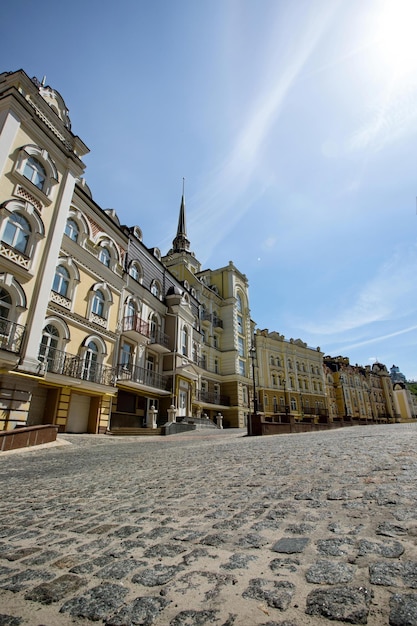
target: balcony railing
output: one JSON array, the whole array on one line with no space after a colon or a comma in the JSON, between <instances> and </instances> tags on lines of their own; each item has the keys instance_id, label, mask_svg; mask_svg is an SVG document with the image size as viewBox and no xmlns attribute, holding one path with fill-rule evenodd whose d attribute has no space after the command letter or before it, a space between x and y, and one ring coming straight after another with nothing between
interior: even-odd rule
<instances>
[{"instance_id":1,"label":"balcony railing","mask_svg":"<svg viewBox=\"0 0 417 626\"><path fill-rule=\"evenodd\" d=\"M16 323L6 319L7 318L0 317L0 349L15 353L19 353L20 351L25 332L25 326Z\"/></svg>"},{"instance_id":2,"label":"balcony railing","mask_svg":"<svg viewBox=\"0 0 417 626\"><path fill-rule=\"evenodd\" d=\"M227 406L230 406L230 396L221 395L215 392L211 392L202 390L198 390L196 393L196 400L201 402L205 402L211 404L215 404Z\"/></svg>"},{"instance_id":3,"label":"balcony railing","mask_svg":"<svg viewBox=\"0 0 417 626\"><path fill-rule=\"evenodd\" d=\"M149 327L150 329L149 323L143 320L137 315L129 316L123 318L122 323L122 331L125 332L130 331L134 331L138 333L147 337L149 336Z\"/></svg>"},{"instance_id":4,"label":"balcony railing","mask_svg":"<svg viewBox=\"0 0 417 626\"><path fill-rule=\"evenodd\" d=\"M151 327L149 335L150 343L153 344L157 344L164 347L168 348L169 340L168 335L167 335L159 329L152 329Z\"/></svg>"},{"instance_id":5,"label":"balcony railing","mask_svg":"<svg viewBox=\"0 0 417 626\"><path fill-rule=\"evenodd\" d=\"M147 386L157 388L163 390L167 390L167 385L168 381L167 377L153 371L141 367L124 364L119 364L117 367L117 379L123 381L129 381L146 385Z\"/></svg>"},{"instance_id":6,"label":"balcony railing","mask_svg":"<svg viewBox=\"0 0 417 626\"><path fill-rule=\"evenodd\" d=\"M114 368L103 365L97 362L81 356L70 354L60 350L49 348L43 354L39 354L39 360L45 364L45 368L47 372L62 375L103 385L113 385L115 380L115 372Z\"/></svg>"},{"instance_id":7,"label":"balcony railing","mask_svg":"<svg viewBox=\"0 0 417 626\"><path fill-rule=\"evenodd\" d=\"M122 332L134 331L150 339L150 343L168 347L168 336L158 328L140 318L138 315L124 317L122 321Z\"/></svg>"},{"instance_id":8,"label":"balcony railing","mask_svg":"<svg viewBox=\"0 0 417 626\"><path fill-rule=\"evenodd\" d=\"M216 317L213 317L213 326L219 328L223 328L223 322L220 318Z\"/></svg>"}]
</instances>

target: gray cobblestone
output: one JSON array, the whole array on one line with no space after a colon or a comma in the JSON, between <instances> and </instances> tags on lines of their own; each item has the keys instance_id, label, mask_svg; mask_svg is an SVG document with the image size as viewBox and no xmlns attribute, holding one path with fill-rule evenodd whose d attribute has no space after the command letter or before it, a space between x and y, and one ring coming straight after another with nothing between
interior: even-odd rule
<instances>
[{"instance_id":1,"label":"gray cobblestone","mask_svg":"<svg viewBox=\"0 0 417 626\"><path fill-rule=\"evenodd\" d=\"M110 626L322 626L328 622L407 626L417 625L417 550L417 425L402 424L381 426L355 427L320 433L249 438L241 431L198 432L166 438L113 438L104 436L61 435L71 445L53 446L0 455L0 469L3 477L0 538L0 626L85 626L90 622Z\"/></svg>"}]
</instances>

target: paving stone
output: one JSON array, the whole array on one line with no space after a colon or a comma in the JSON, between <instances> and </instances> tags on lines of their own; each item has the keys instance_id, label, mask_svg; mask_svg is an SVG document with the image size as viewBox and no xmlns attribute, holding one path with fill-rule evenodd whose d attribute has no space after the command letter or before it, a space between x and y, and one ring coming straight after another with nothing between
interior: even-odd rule
<instances>
[{"instance_id":1,"label":"paving stone","mask_svg":"<svg viewBox=\"0 0 417 626\"><path fill-rule=\"evenodd\" d=\"M23 623L23 618L19 617L17 617L5 614L0 614L0 626L18 626Z\"/></svg>"},{"instance_id":2,"label":"paving stone","mask_svg":"<svg viewBox=\"0 0 417 626\"><path fill-rule=\"evenodd\" d=\"M24 597L27 599L45 604L49 604L61 600L64 596L74 592L87 583L86 580L74 574L65 574L49 582L42 583L26 593Z\"/></svg>"},{"instance_id":3,"label":"paving stone","mask_svg":"<svg viewBox=\"0 0 417 626\"><path fill-rule=\"evenodd\" d=\"M403 566L401 563L379 562L369 564L369 578L372 585L393 586L401 583L403 572Z\"/></svg>"},{"instance_id":4,"label":"paving stone","mask_svg":"<svg viewBox=\"0 0 417 626\"><path fill-rule=\"evenodd\" d=\"M350 582L353 578L356 568L349 564L320 560L315 563L307 570L305 575L306 579L309 583L323 584L337 584Z\"/></svg>"},{"instance_id":5,"label":"paving stone","mask_svg":"<svg viewBox=\"0 0 417 626\"><path fill-rule=\"evenodd\" d=\"M139 584L149 587L163 585L170 581L175 576L184 569L184 565L166 565L159 563L154 566L155 567L145 569L139 572L132 577L132 583Z\"/></svg>"},{"instance_id":6,"label":"paving stone","mask_svg":"<svg viewBox=\"0 0 417 626\"><path fill-rule=\"evenodd\" d=\"M402 544L396 541L392 542L386 542L382 543L369 541L364 539L359 542L358 555L363 556L369 554L376 554L382 556L386 558L397 558L403 554L404 548Z\"/></svg>"},{"instance_id":7,"label":"paving stone","mask_svg":"<svg viewBox=\"0 0 417 626\"><path fill-rule=\"evenodd\" d=\"M173 557L186 552L186 547L182 544L178 543L174 544L159 544L151 546L144 551L144 556L148 558Z\"/></svg>"},{"instance_id":8,"label":"paving stone","mask_svg":"<svg viewBox=\"0 0 417 626\"><path fill-rule=\"evenodd\" d=\"M125 606L120 609L111 617L107 620L105 626L151 626L160 612L171 602L158 596L156 597L139 597L134 600L132 604Z\"/></svg>"},{"instance_id":9,"label":"paving stone","mask_svg":"<svg viewBox=\"0 0 417 626\"><path fill-rule=\"evenodd\" d=\"M354 544L352 539L348 537L343 537L341 538L319 539L316 543L318 551L323 554L327 556L342 556L348 554L348 549L347 551L346 546L353 546Z\"/></svg>"},{"instance_id":10,"label":"paving stone","mask_svg":"<svg viewBox=\"0 0 417 626\"><path fill-rule=\"evenodd\" d=\"M417 626L417 594L394 594L390 601L390 607L389 622L390 626Z\"/></svg>"},{"instance_id":11,"label":"paving stone","mask_svg":"<svg viewBox=\"0 0 417 626\"><path fill-rule=\"evenodd\" d=\"M29 582L35 580L49 580L54 578L53 574L49 572L40 570L25 569L15 573L0 583L0 589L3 589L17 593L27 588Z\"/></svg>"},{"instance_id":12,"label":"paving stone","mask_svg":"<svg viewBox=\"0 0 417 626\"><path fill-rule=\"evenodd\" d=\"M247 569L248 565L251 561L255 561L257 558L256 556L236 553L236 554L231 555L228 562L220 566L221 568L229 570L240 569Z\"/></svg>"},{"instance_id":13,"label":"paving stone","mask_svg":"<svg viewBox=\"0 0 417 626\"><path fill-rule=\"evenodd\" d=\"M147 564L147 563L143 561L139 561L132 559L116 559L115 561L107 565L95 573L95 576L104 579L109 579L120 580L125 577L129 575L132 571Z\"/></svg>"},{"instance_id":14,"label":"paving stone","mask_svg":"<svg viewBox=\"0 0 417 626\"><path fill-rule=\"evenodd\" d=\"M208 623L213 623L218 620L216 618L218 612L213 610L204 610L198 611L188 610L184 610L179 613L170 621L169 626L203 626Z\"/></svg>"},{"instance_id":15,"label":"paving stone","mask_svg":"<svg viewBox=\"0 0 417 626\"><path fill-rule=\"evenodd\" d=\"M272 560L269 564L270 569L274 572L278 574L282 573L282 570L286 570L288 572L296 572L300 564L300 560L296 559L286 558L277 558Z\"/></svg>"},{"instance_id":16,"label":"paving stone","mask_svg":"<svg viewBox=\"0 0 417 626\"><path fill-rule=\"evenodd\" d=\"M60 612L67 612L74 617L84 618L93 621L106 620L121 606L128 591L125 587L111 583L103 583L102 585L92 588L83 595L69 600L61 607Z\"/></svg>"},{"instance_id":17,"label":"paving stone","mask_svg":"<svg viewBox=\"0 0 417 626\"><path fill-rule=\"evenodd\" d=\"M299 553L303 552L310 540L309 538L296 538L291 537L287 538L282 538L273 545L272 550L275 552L290 554L295 553Z\"/></svg>"},{"instance_id":18,"label":"paving stone","mask_svg":"<svg viewBox=\"0 0 417 626\"><path fill-rule=\"evenodd\" d=\"M308 594L306 604L306 613L310 615L326 617L327 619L347 622L353 624L366 624L368 619L370 602L372 597L372 592L364 587L355 588L353 587L335 587L328 589L315 589Z\"/></svg>"},{"instance_id":19,"label":"paving stone","mask_svg":"<svg viewBox=\"0 0 417 626\"><path fill-rule=\"evenodd\" d=\"M263 601L270 607L276 608L282 610L286 610L288 607L294 594L295 588L293 583L286 581L272 581L260 578L250 579L248 588L243 592L242 596L246 598L251 598Z\"/></svg>"}]
</instances>

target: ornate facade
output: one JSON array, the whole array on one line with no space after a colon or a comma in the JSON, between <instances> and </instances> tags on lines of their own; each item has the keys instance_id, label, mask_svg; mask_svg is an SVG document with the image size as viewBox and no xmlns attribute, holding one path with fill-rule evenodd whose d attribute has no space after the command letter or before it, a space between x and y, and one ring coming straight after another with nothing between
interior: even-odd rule
<instances>
[{"instance_id":1,"label":"ornate facade","mask_svg":"<svg viewBox=\"0 0 417 626\"><path fill-rule=\"evenodd\" d=\"M56 424L61 431L99 433L160 426L175 415L177 419L221 421L228 427L245 427L251 412L256 409L267 418L315 422L348 418L388 421L396 418L399 408L394 404L391 381L384 365L376 364L371 368L350 367L348 359L325 357L319 349L312 349L299 339L287 341L280 333L257 330L251 318L247 277L230 261L224 268L204 269L193 252L187 234L184 194L179 209L178 227L169 252L163 257L158 249L145 247L140 227L121 225L115 210L104 210L96 204L84 179L86 144L72 132L68 111L60 94L20 71L0 74L0 430L39 424Z\"/></svg>"}]
</instances>

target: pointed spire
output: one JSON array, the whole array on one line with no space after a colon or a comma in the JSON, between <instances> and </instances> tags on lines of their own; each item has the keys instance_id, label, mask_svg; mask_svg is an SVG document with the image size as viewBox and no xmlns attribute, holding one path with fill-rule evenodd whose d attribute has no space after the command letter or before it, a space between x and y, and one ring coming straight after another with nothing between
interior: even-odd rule
<instances>
[{"instance_id":1,"label":"pointed spire","mask_svg":"<svg viewBox=\"0 0 417 626\"><path fill-rule=\"evenodd\" d=\"M185 200L184 197L185 195L184 190L185 184L185 180L183 177L183 188L180 208L178 224L176 237L173 241L173 252L180 252L189 251L190 243L187 237L186 228Z\"/></svg>"}]
</instances>

